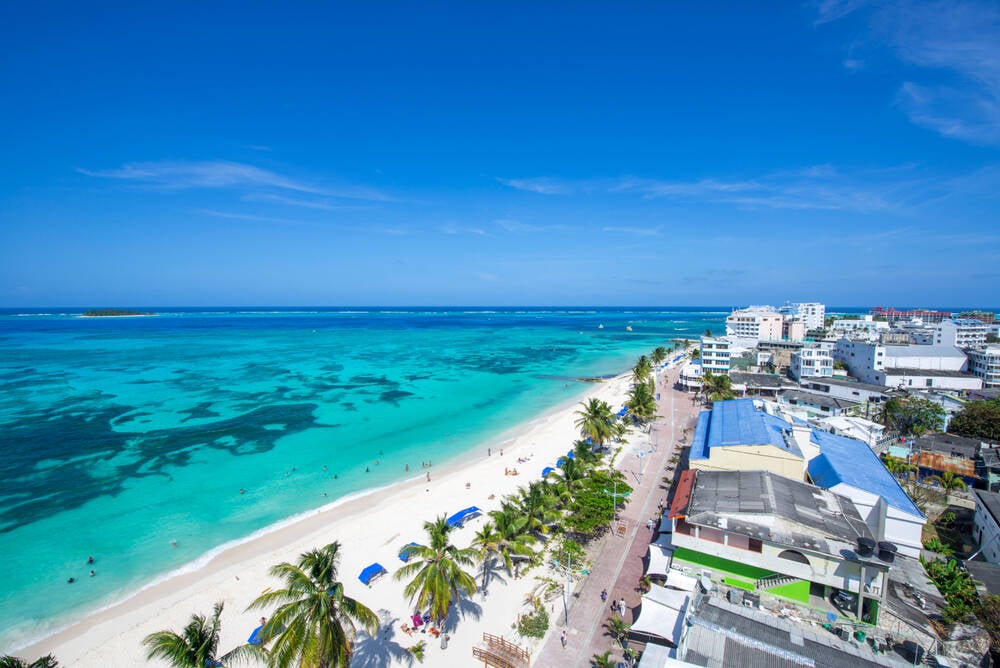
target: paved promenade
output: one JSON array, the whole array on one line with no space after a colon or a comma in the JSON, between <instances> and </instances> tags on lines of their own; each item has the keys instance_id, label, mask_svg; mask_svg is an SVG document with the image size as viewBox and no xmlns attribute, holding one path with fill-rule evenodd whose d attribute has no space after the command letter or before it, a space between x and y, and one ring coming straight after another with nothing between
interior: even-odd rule
<instances>
[{"instance_id":1,"label":"paved promenade","mask_svg":"<svg viewBox=\"0 0 1000 668\"><path fill-rule=\"evenodd\" d=\"M611 602L625 598L627 609L625 620L631 624L634 620L641 597L636 588L643 573L643 559L654 534L647 527L647 520L659 517L658 503L666 499L668 491L662 481L665 466L673 454L678 452L685 428L692 430L700 406L692 404L691 395L673 390L679 369L669 369L657 378L657 390L660 394L658 414L663 417L655 423L650 442L656 449L639 460L632 448L623 449L616 464L625 473L634 489L629 503L621 515L628 525L625 537L608 534L600 540L590 575L579 583L572 602L567 626L561 601L556 604L555 612L551 616L553 628L541 650L532 660L532 665L556 668L589 666L591 657L612 649L612 658L622 660L622 647L607 634L604 624L611 615ZM566 647L562 645L561 637L563 629L567 630ZM609 600L602 602L600 592L606 588Z\"/></svg>"}]
</instances>

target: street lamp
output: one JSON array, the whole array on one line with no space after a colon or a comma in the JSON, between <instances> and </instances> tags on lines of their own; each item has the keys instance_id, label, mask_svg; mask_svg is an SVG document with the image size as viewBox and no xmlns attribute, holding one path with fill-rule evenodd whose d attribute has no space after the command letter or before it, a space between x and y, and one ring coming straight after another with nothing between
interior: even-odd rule
<instances>
[{"instance_id":1,"label":"street lamp","mask_svg":"<svg viewBox=\"0 0 1000 668\"><path fill-rule=\"evenodd\" d=\"M642 482L643 470L644 458L647 454L651 454L653 451L652 449L643 451L643 450L636 449L634 451L638 459L639 463L639 473L638 475L640 484Z\"/></svg>"}]
</instances>

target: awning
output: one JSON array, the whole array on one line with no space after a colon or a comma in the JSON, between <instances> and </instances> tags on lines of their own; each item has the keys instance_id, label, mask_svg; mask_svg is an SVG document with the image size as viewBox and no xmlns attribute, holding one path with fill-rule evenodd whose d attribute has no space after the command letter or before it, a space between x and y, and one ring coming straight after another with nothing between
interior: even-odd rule
<instances>
[{"instance_id":1,"label":"awning","mask_svg":"<svg viewBox=\"0 0 1000 668\"><path fill-rule=\"evenodd\" d=\"M409 550L410 547L420 545L415 542L410 542L402 548L398 555L399 559L404 562L408 562L410 557Z\"/></svg>"},{"instance_id":2,"label":"awning","mask_svg":"<svg viewBox=\"0 0 1000 668\"><path fill-rule=\"evenodd\" d=\"M698 582L697 578L687 575L676 569L669 569L667 576L666 585L683 591L692 592L697 588Z\"/></svg>"},{"instance_id":3,"label":"awning","mask_svg":"<svg viewBox=\"0 0 1000 668\"><path fill-rule=\"evenodd\" d=\"M690 600L690 595L684 592L656 585L652 585L650 591L642 596L644 608L648 600L649 601L662 606L667 607L679 612L685 610Z\"/></svg>"},{"instance_id":4,"label":"awning","mask_svg":"<svg viewBox=\"0 0 1000 668\"><path fill-rule=\"evenodd\" d=\"M657 575L664 576L668 575L672 561L672 551L665 550L655 545L651 544L649 548L649 563L645 573L647 575Z\"/></svg>"},{"instance_id":5,"label":"awning","mask_svg":"<svg viewBox=\"0 0 1000 668\"><path fill-rule=\"evenodd\" d=\"M676 653L676 649L653 643L647 643L642 653L638 668L663 668L690 667L698 665L674 658Z\"/></svg>"},{"instance_id":6,"label":"awning","mask_svg":"<svg viewBox=\"0 0 1000 668\"><path fill-rule=\"evenodd\" d=\"M630 628L630 633L635 633L662 638L676 645L680 637L682 629L684 616L684 612L653 602L644 595L639 617L635 621Z\"/></svg>"},{"instance_id":7,"label":"awning","mask_svg":"<svg viewBox=\"0 0 1000 668\"><path fill-rule=\"evenodd\" d=\"M446 522L450 526L454 527L463 524L465 520L472 516L477 516L481 514L481 510L477 506L472 506L458 512L447 518Z\"/></svg>"},{"instance_id":8,"label":"awning","mask_svg":"<svg viewBox=\"0 0 1000 668\"><path fill-rule=\"evenodd\" d=\"M359 576L359 579L363 584L368 585L374 580L380 576L389 572L382 566L382 565L376 562L364 568Z\"/></svg>"}]
</instances>

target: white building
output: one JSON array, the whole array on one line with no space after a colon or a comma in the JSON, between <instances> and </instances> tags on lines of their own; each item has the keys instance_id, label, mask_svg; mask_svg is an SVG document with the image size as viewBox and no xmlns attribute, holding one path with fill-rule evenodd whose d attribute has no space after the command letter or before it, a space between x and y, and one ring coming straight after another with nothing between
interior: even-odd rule
<instances>
[{"instance_id":1,"label":"white building","mask_svg":"<svg viewBox=\"0 0 1000 668\"><path fill-rule=\"evenodd\" d=\"M874 320L872 315L866 315L859 319L838 319L833 322L830 331L837 339L842 337L857 340L872 342L877 342L882 332L888 332L890 328L888 322L881 320Z\"/></svg>"},{"instance_id":2,"label":"white building","mask_svg":"<svg viewBox=\"0 0 1000 668\"><path fill-rule=\"evenodd\" d=\"M934 344L941 346L955 346L961 348L980 347L985 345L987 335L991 333L991 326L979 320L965 318L948 320L943 321L934 327Z\"/></svg>"},{"instance_id":3,"label":"white building","mask_svg":"<svg viewBox=\"0 0 1000 668\"><path fill-rule=\"evenodd\" d=\"M730 367L730 356L731 358L730 342L724 338L707 337L703 336L700 340L700 358L703 371L709 371L713 374L718 375L728 375Z\"/></svg>"},{"instance_id":4,"label":"white building","mask_svg":"<svg viewBox=\"0 0 1000 668\"><path fill-rule=\"evenodd\" d=\"M782 314L792 316L804 322L806 330L818 330L824 328L825 320L825 305L821 303L787 303L779 310Z\"/></svg>"},{"instance_id":5,"label":"white building","mask_svg":"<svg viewBox=\"0 0 1000 668\"><path fill-rule=\"evenodd\" d=\"M974 489L975 509L973 535L980 547L982 557L985 561L996 564L1000 563L1000 494L993 492L978 489Z\"/></svg>"},{"instance_id":6,"label":"white building","mask_svg":"<svg viewBox=\"0 0 1000 668\"><path fill-rule=\"evenodd\" d=\"M877 375L881 382L890 387L907 390L928 389L957 391L963 392L982 389L983 379L967 372L946 370L928 369L900 368L896 367L886 369Z\"/></svg>"},{"instance_id":7,"label":"white building","mask_svg":"<svg viewBox=\"0 0 1000 668\"><path fill-rule=\"evenodd\" d=\"M783 329L783 316L773 308L768 306L753 306L745 309L735 310L726 318L726 336L735 338L743 345L752 346L761 341L782 341Z\"/></svg>"},{"instance_id":8,"label":"white building","mask_svg":"<svg viewBox=\"0 0 1000 668\"><path fill-rule=\"evenodd\" d=\"M1000 345L988 345L984 348L977 350L970 349L965 351L969 361L969 371L982 379L984 388L995 388L1000 387Z\"/></svg>"},{"instance_id":9,"label":"white building","mask_svg":"<svg viewBox=\"0 0 1000 668\"><path fill-rule=\"evenodd\" d=\"M842 436L865 442L879 455L887 449L891 437L887 440L885 436L885 426L862 417L836 416L816 419L815 423L824 429L836 435Z\"/></svg>"},{"instance_id":10,"label":"white building","mask_svg":"<svg viewBox=\"0 0 1000 668\"><path fill-rule=\"evenodd\" d=\"M866 383L894 387L899 386L898 382L886 382L886 370L908 369L917 370L963 372L966 368L968 363L964 353L953 346L904 346L875 344L843 338L837 341L834 351L834 360L843 362L848 368L852 376Z\"/></svg>"},{"instance_id":11,"label":"white building","mask_svg":"<svg viewBox=\"0 0 1000 668\"><path fill-rule=\"evenodd\" d=\"M791 355L791 360L789 372L794 379L799 382L816 377L823 378L830 378L833 374L833 367L834 361L831 350L827 346L814 345L805 347Z\"/></svg>"}]
</instances>

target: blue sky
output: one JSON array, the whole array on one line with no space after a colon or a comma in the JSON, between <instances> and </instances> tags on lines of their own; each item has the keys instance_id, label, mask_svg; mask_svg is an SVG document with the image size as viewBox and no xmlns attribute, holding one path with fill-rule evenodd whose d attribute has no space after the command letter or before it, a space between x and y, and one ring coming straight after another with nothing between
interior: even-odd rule
<instances>
[{"instance_id":1,"label":"blue sky","mask_svg":"<svg viewBox=\"0 0 1000 668\"><path fill-rule=\"evenodd\" d=\"M996 305L1000 271L1000 9L996 3L824 1L799 3L375 3L3 3L0 14L0 306L490 304L722 305L800 300L845 305Z\"/></svg>"}]
</instances>

